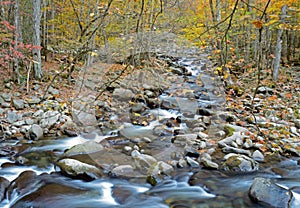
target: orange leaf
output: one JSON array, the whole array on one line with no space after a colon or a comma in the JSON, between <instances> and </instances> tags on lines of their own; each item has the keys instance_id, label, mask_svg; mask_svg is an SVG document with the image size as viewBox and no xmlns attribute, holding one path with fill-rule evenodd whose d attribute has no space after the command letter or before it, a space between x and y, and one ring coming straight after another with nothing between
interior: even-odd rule
<instances>
[{"instance_id":1,"label":"orange leaf","mask_svg":"<svg viewBox=\"0 0 300 208\"><path fill-rule=\"evenodd\" d=\"M263 25L262 21L258 20L256 20L251 23L254 24L256 28L261 29Z\"/></svg>"}]
</instances>

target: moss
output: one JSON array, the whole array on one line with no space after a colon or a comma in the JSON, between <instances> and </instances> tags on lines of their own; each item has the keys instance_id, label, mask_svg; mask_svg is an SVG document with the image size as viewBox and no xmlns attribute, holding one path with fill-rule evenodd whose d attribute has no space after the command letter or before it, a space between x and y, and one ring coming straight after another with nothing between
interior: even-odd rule
<instances>
[{"instance_id":1,"label":"moss","mask_svg":"<svg viewBox=\"0 0 300 208\"><path fill-rule=\"evenodd\" d=\"M232 136L235 131L235 129L227 125L224 126L224 130L225 132L227 137Z\"/></svg>"}]
</instances>

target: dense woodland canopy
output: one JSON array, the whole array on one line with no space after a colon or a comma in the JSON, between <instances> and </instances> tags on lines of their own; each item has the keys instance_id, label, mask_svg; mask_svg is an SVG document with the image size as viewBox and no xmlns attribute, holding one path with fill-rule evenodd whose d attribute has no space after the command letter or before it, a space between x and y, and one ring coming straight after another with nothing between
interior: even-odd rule
<instances>
[{"instance_id":1,"label":"dense woodland canopy","mask_svg":"<svg viewBox=\"0 0 300 208\"><path fill-rule=\"evenodd\" d=\"M76 67L86 66L92 63L94 58L98 56L99 48L104 48L109 57L112 46L117 44L121 47L127 47L126 43L128 35L150 31L174 33L190 41L195 46L210 49L214 58L218 61L217 71L225 77L230 73L236 75L249 70L266 71L273 75L273 80L277 79L280 66L288 66L299 65L300 55L300 0L228 0L224 1L216 0L64 0L0 0L0 55L1 73L6 73L8 77L19 83L30 76L30 79L43 79L43 64L50 60L65 58L65 65L58 70L72 70ZM119 44L121 40L125 42L123 46Z\"/></svg>"}]
</instances>

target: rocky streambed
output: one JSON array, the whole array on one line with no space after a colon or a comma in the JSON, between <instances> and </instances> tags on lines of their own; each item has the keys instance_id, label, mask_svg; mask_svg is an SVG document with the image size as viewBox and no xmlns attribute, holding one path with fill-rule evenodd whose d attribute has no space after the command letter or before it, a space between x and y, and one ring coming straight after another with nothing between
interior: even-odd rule
<instances>
[{"instance_id":1,"label":"rocky streambed","mask_svg":"<svg viewBox=\"0 0 300 208\"><path fill-rule=\"evenodd\" d=\"M105 67L96 64L82 75L76 84L77 88L71 109L57 101L45 101L34 111L19 115L16 111L1 110L6 124L2 125L0 195L1 205L11 207L198 207L298 207L300 202L299 129L299 124L275 120L267 124L270 118L262 116L256 119L261 128L276 127L290 132L286 138L268 140L264 137L255 135L257 126L249 118L245 118L246 124L242 126L234 111L226 109L226 97L220 80L213 74L207 53L189 48L183 55L157 53L155 61L139 69L133 70L122 76L110 69L113 81L116 75L118 80L105 85L105 92L99 97L107 72ZM17 110L18 101L9 100L5 94L2 103L13 104ZM34 105L34 98L23 103L23 109L28 105ZM243 103L246 107L251 101L251 97ZM49 93L55 95L54 88ZM258 93L265 94L262 88Z\"/></svg>"}]
</instances>

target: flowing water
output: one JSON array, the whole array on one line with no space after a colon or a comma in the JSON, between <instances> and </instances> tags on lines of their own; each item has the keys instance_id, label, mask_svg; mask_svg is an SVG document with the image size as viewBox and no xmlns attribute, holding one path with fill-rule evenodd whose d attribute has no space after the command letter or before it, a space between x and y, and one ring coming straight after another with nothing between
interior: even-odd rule
<instances>
[{"instance_id":1,"label":"flowing water","mask_svg":"<svg viewBox=\"0 0 300 208\"><path fill-rule=\"evenodd\" d=\"M31 189L21 193L11 189L10 195L0 203L0 207L117 207L144 207L148 208L181 207L194 207L198 208L215 207L264 207L252 202L248 196L248 191L255 177L261 176L274 179L279 184L288 188L300 186L300 169L296 162L292 159L280 163L266 164L264 171L239 174L229 174L215 170L195 169L191 168L177 169L175 174L161 181L155 186L146 183L144 178L121 179L110 177L89 181L70 178L60 174L54 164L57 158L74 145L83 143L92 140L100 142L113 135L112 133L117 131L110 131L105 135L99 135L95 133L84 134L71 138L46 138L42 140L19 143L15 141L8 141L2 142L1 146L9 146L19 149L26 149L15 158L0 157L0 175L10 181L15 180L23 171L34 171L37 175L38 184L42 183L37 190L33 184ZM177 97L180 109L163 110L158 108L149 112L157 118L147 126L136 126L129 123L123 124L122 135L129 138L136 136L154 138L153 129L161 120L194 112L193 107L204 106L221 106L224 98L215 95L211 89L215 84L210 76L205 74L200 78L205 85L209 99L204 98L192 99ZM182 58L177 61L178 65L185 66L190 74L188 88L195 89L195 79L202 73L204 63L194 58ZM178 85L174 84L169 91L163 93L159 99L163 99L178 89ZM297 199L293 207L297 207L299 196L295 191L294 195ZM177 128L185 130L187 126L183 125ZM197 172L197 179L190 177ZM191 101L191 105L186 104Z\"/></svg>"}]
</instances>

